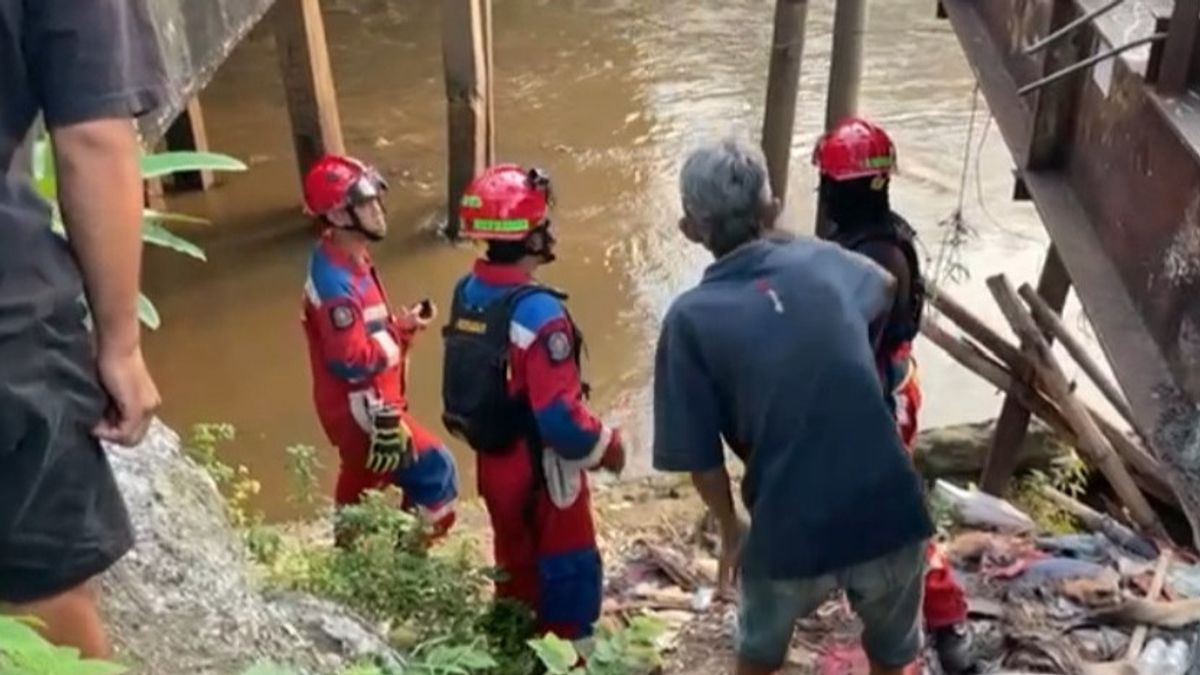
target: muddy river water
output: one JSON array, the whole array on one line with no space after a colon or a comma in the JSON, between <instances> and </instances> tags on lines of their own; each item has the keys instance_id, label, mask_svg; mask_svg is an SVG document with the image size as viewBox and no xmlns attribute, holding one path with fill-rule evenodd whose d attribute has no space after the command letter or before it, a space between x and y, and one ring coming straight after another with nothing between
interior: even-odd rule
<instances>
[{"instance_id":1,"label":"muddy river water","mask_svg":"<svg viewBox=\"0 0 1200 675\"><path fill-rule=\"evenodd\" d=\"M684 152L701 140L731 134L757 139L762 115L773 2L759 0L494 0L498 158L546 166L556 181L561 258L543 277L571 293L572 308L590 341L588 370L598 410L625 427L632 442L634 470L649 470L651 361L658 321L674 294L696 281L708 260L678 235L677 170ZM250 172L225 178L215 191L172 198L172 209L208 216L215 225L184 231L208 252L207 264L153 251L147 263L146 286L163 315L163 328L148 337L148 356L166 400L165 419L182 432L196 422L230 422L240 437L224 451L225 459L247 465L265 484L260 504L272 518L289 516L285 446L313 444L324 458L323 486L330 488L336 461L313 416L307 358L299 321L302 287L312 234L298 208L297 178L271 35L260 29L234 53L203 97L212 147L247 160ZM901 174L894 185L895 206L919 228L933 273L946 270L941 222L961 205L974 234L956 254L972 274L954 290L1001 326L983 283L987 276L1003 270L1019 281L1036 279L1046 239L1033 206L1012 202L1011 160L980 99L975 103L973 78L948 24L935 18L933 0L889 0L870 3L861 110L886 125L899 145ZM413 0L337 0L323 2L347 146L381 167L392 181L389 204L393 233L374 255L395 302L430 296L444 306L454 283L476 254L470 247L451 247L428 233L444 202L445 131L438 3ZM811 230L815 178L807 162L823 118L833 1L812 2L796 128L787 221L792 230ZM920 344L928 426L993 416L1001 403L996 393L926 344ZM441 339L432 331L417 341L410 396L416 414L439 431ZM474 486L473 462L467 451L456 447L465 488Z\"/></svg>"}]
</instances>

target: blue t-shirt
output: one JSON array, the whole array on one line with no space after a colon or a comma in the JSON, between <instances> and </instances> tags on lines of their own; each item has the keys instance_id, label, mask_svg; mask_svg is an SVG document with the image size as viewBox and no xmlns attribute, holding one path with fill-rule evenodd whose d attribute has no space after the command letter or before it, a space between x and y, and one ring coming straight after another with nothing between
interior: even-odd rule
<instances>
[{"instance_id":1,"label":"blue t-shirt","mask_svg":"<svg viewBox=\"0 0 1200 675\"><path fill-rule=\"evenodd\" d=\"M741 562L746 575L779 579L812 577L871 560L932 535L918 476L900 440L876 368L867 326L890 307L889 276L867 258L813 238L786 241L762 239L744 246L710 265L699 285L677 298L665 318L656 354L654 466L661 471L701 472L719 468L724 461L722 438L747 463L741 498L753 519Z\"/></svg>"}]
</instances>

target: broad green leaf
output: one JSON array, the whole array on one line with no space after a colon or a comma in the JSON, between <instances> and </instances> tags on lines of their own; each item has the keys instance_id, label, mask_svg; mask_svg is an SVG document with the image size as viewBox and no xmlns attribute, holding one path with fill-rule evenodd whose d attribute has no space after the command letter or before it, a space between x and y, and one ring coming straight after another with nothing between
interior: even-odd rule
<instances>
[{"instance_id":1,"label":"broad green leaf","mask_svg":"<svg viewBox=\"0 0 1200 675\"><path fill-rule=\"evenodd\" d=\"M28 621L11 617L0 616L0 653L14 653L34 649L45 649L47 644Z\"/></svg>"},{"instance_id":2,"label":"broad green leaf","mask_svg":"<svg viewBox=\"0 0 1200 675\"><path fill-rule=\"evenodd\" d=\"M202 261L207 261L205 253L196 245L171 232L161 225L148 220L143 220L142 227L142 241L161 247L168 248Z\"/></svg>"},{"instance_id":3,"label":"broad green leaf","mask_svg":"<svg viewBox=\"0 0 1200 675\"><path fill-rule=\"evenodd\" d=\"M544 637L536 640L530 640L528 643L551 675L568 675L579 659L577 652L571 643L552 634L548 634Z\"/></svg>"},{"instance_id":4,"label":"broad green leaf","mask_svg":"<svg viewBox=\"0 0 1200 675\"><path fill-rule=\"evenodd\" d=\"M601 640L596 642L593 650L588 656L589 663L609 664L617 662L620 658L618 651L612 643L606 640Z\"/></svg>"},{"instance_id":5,"label":"broad green leaf","mask_svg":"<svg viewBox=\"0 0 1200 675\"><path fill-rule=\"evenodd\" d=\"M143 219L156 222L170 222L191 224L206 225L210 224L210 221L204 218L169 212L162 212L145 208L143 211Z\"/></svg>"},{"instance_id":6,"label":"broad green leaf","mask_svg":"<svg viewBox=\"0 0 1200 675\"><path fill-rule=\"evenodd\" d=\"M138 310L139 318L142 323L152 330L157 330L161 324L161 318L154 304L143 294L139 294L138 305Z\"/></svg>"},{"instance_id":7,"label":"broad green leaf","mask_svg":"<svg viewBox=\"0 0 1200 675\"><path fill-rule=\"evenodd\" d=\"M181 172L205 170L220 171L243 171L247 169L245 164L234 158L224 154L207 152L168 152L146 155L141 158L141 165L142 177L146 179L161 177Z\"/></svg>"},{"instance_id":8,"label":"broad green leaf","mask_svg":"<svg viewBox=\"0 0 1200 675\"><path fill-rule=\"evenodd\" d=\"M55 201L57 194L56 173L51 145L47 137L43 137L35 142L34 148L33 167L35 186L38 193L48 201Z\"/></svg>"}]
</instances>

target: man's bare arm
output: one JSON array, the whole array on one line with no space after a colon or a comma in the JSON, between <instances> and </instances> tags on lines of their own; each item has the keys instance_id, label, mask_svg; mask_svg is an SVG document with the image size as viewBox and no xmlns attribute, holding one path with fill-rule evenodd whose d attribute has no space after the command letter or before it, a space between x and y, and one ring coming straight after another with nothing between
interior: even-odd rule
<instances>
[{"instance_id":1,"label":"man's bare arm","mask_svg":"<svg viewBox=\"0 0 1200 675\"><path fill-rule=\"evenodd\" d=\"M734 530L738 527L738 519L732 496L731 483L729 475L725 467L721 467L705 472L695 472L691 474L692 481L705 504L713 514L723 532Z\"/></svg>"},{"instance_id":2,"label":"man's bare arm","mask_svg":"<svg viewBox=\"0 0 1200 675\"><path fill-rule=\"evenodd\" d=\"M101 354L129 354L140 348L137 308L142 246L141 239L142 185L139 166L139 146L133 125L127 117L82 123L53 130L52 135L57 173L59 199L69 240L81 269Z\"/></svg>"},{"instance_id":3,"label":"man's bare arm","mask_svg":"<svg viewBox=\"0 0 1200 675\"><path fill-rule=\"evenodd\" d=\"M111 399L111 407L93 432L100 438L127 446L141 442L161 399L142 357L137 307L142 253L141 232L142 184L139 166L139 145L129 118L112 118L58 127L51 130L57 171L59 201L70 243L81 270L97 336L99 381Z\"/></svg>"}]
</instances>

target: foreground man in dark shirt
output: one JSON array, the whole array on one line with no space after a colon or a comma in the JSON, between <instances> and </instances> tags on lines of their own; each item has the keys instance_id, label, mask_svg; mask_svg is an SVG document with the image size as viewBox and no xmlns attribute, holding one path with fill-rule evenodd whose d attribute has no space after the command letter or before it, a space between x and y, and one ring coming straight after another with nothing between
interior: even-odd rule
<instances>
[{"instance_id":1,"label":"foreground man in dark shirt","mask_svg":"<svg viewBox=\"0 0 1200 675\"><path fill-rule=\"evenodd\" d=\"M717 257L699 284L676 299L664 321L656 355L654 465L662 471L689 471L702 497L719 522L722 534L722 582L728 584L736 567L742 567L737 672L744 675L773 673L783 664L796 620L814 611L836 588L843 588L864 624L863 644L875 674L900 673L918 656L924 546L932 531L917 476L901 443L875 367L871 325L880 325L890 310L895 281L870 260L814 238L791 239L772 230L779 204L771 199L765 166L758 151L730 141L694 152L680 175L684 216L679 226L689 240L703 245ZM747 464L741 499L751 518L747 533L735 513L721 439Z\"/></svg>"},{"instance_id":2,"label":"foreground man in dark shirt","mask_svg":"<svg viewBox=\"0 0 1200 675\"><path fill-rule=\"evenodd\" d=\"M77 647L87 657L107 656L109 649L91 580L118 560L132 545L132 532L124 506L99 439L133 446L144 436L160 398L141 355L137 308L141 247L142 186L138 164L139 148L131 117L155 107L162 78L157 45L139 0L0 0L0 297L0 612L40 617L51 642ZM37 115L41 114L53 140L59 201L70 245L52 233L50 207L35 194L31 181L31 151ZM84 322L83 294L90 304L95 332L94 344Z\"/></svg>"}]
</instances>

